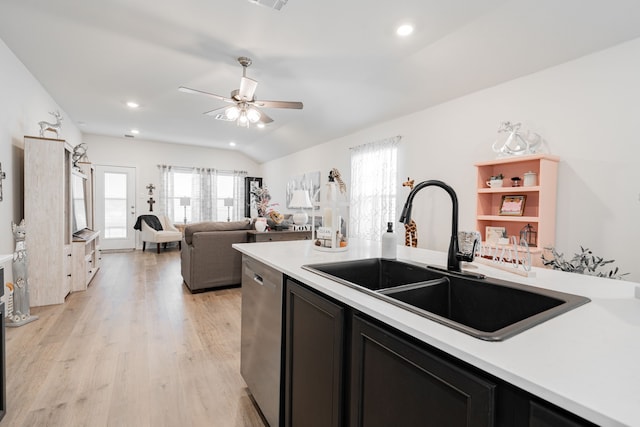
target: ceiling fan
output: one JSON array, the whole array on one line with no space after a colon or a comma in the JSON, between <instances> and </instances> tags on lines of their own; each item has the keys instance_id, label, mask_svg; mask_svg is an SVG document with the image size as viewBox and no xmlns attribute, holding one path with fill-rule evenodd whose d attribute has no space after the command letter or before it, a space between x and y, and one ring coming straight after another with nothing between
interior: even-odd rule
<instances>
[{"instance_id":1,"label":"ceiling fan","mask_svg":"<svg viewBox=\"0 0 640 427\"><path fill-rule=\"evenodd\" d=\"M243 66L243 73L239 88L232 91L229 97L219 95L203 91L182 86L178 87L181 92L205 95L234 105L222 107L203 113L206 115L223 115L227 121L236 121L238 126L247 127L251 124L263 125L274 121L257 107L272 108L303 109L303 102L277 101L270 101L256 100L255 96L255 92L258 82L250 78L246 77L246 70L252 63L252 59L245 57L239 57L238 62Z\"/></svg>"}]
</instances>

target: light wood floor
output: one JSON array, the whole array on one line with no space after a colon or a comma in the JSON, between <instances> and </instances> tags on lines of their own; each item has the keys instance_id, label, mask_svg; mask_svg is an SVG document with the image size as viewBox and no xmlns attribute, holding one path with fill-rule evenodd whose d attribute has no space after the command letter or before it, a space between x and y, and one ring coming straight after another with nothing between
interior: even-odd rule
<instances>
[{"instance_id":1,"label":"light wood floor","mask_svg":"<svg viewBox=\"0 0 640 427\"><path fill-rule=\"evenodd\" d=\"M31 309L32 313L40 316L39 320L18 328L8 328L6 332L6 349L7 413L0 426L213 426L265 426L253 404L240 373L240 288L191 295L182 283L178 250L172 249L160 254L154 251L102 254L102 267L87 290L69 295L65 304Z\"/></svg>"}]
</instances>

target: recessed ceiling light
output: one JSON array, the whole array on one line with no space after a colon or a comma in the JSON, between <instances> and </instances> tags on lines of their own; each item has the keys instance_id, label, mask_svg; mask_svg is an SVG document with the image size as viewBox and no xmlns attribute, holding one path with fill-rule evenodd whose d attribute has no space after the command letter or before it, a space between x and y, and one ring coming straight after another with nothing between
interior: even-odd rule
<instances>
[{"instance_id":1,"label":"recessed ceiling light","mask_svg":"<svg viewBox=\"0 0 640 427\"><path fill-rule=\"evenodd\" d=\"M261 128L265 128L265 124L261 122L260 121L257 125L257 127L263 129Z\"/></svg>"},{"instance_id":2,"label":"recessed ceiling light","mask_svg":"<svg viewBox=\"0 0 640 427\"><path fill-rule=\"evenodd\" d=\"M139 134L139 130L137 129L131 129L131 134L132 134L136 135Z\"/></svg>"},{"instance_id":3,"label":"recessed ceiling light","mask_svg":"<svg viewBox=\"0 0 640 427\"><path fill-rule=\"evenodd\" d=\"M125 104L130 108L135 109L139 107L139 104L137 102L131 101L129 101Z\"/></svg>"},{"instance_id":4,"label":"recessed ceiling light","mask_svg":"<svg viewBox=\"0 0 640 427\"><path fill-rule=\"evenodd\" d=\"M397 35L405 37L406 36L410 35L414 30L413 26L409 24L403 24L398 27L396 31Z\"/></svg>"},{"instance_id":5,"label":"recessed ceiling light","mask_svg":"<svg viewBox=\"0 0 640 427\"><path fill-rule=\"evenodd\" d=\"M234 147L236 146L236 143L234 142L229 142L229 146Z\"/></svg>"}]
</instances>

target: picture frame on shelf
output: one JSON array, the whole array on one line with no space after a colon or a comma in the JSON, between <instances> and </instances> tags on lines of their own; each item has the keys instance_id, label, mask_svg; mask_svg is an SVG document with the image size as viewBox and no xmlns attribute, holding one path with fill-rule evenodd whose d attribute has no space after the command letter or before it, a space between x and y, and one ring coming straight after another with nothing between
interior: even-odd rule
<instances>
[{"instance_id":1,"label":"picture frame on shelf","mask_svg":"<svg viewBox=\"0 0 640 427\"><path fill-rule=\"evenodd\" d=\"M255 197L251 192L257 188L261 188L263 179L260 177L245 177L244 212L245 217L250 218L254 218L258 216Z\"/></svg>"},{"instance_id":2,"label":"picture frame on shelf","mask_svg":"<svg viewBox=\"0 0 640 427\"><path fill-rule=\"evenodd\" d=\"M506 216L523 216L526 199L526 195L503 195L499 211L499 215Z\"/></svg>"},{"instance_id":3,"label":"picture frame on shelf","mask_svg":"<svg viewBox=\"0 0 640 427\"><path fill-rule=\"evenodd\" d=\"M495 244L500 243L501 239L506 238L506 227L489 226L485 226L485 242L489 244Z\"/></svg>"}]
</instances>

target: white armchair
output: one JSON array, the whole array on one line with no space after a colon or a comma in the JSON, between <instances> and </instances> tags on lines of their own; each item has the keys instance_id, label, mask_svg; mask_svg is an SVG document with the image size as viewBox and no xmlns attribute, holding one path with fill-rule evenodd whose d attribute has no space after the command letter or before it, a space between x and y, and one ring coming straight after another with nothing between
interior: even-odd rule
<instances>
[{"instance_id":1,"label":"white armchair","mask_svg":"<svg viewBox=\"0 0 640 427\"><path fill-rule=\"evenodd\" d=\"M177 229L166 216L162 215L155 216L158 218L162 226L162 230L156 230L150 226L143 220L141 222L141 237L143 244L143 252L146 248L146 242L157 243L157 253L160 253L160 244L162 243L165 249L168 242L178 242L179 248L181 249L182 232Z\"/></svg>"}]
</instances>

